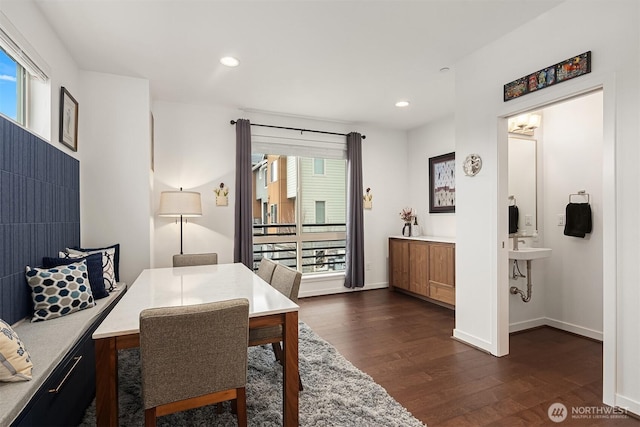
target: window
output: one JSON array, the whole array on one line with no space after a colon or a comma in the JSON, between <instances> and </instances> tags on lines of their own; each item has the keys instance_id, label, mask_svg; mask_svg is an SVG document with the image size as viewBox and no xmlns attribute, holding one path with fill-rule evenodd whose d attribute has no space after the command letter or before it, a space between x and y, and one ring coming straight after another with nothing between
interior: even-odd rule
<instances>
[{"instance_id":1,"label":"window","mask_svg":"<svg viewBox=\"0 0 640 427\"><path fill-rule=\"evenodd\" d=\"M272 179L263 195L254 189L255 210L253 215L254 239L254 268L256 268L261 258L265 256L300 270L303 274L332 272L345 269L346 223L346 159L318 158L267 154L266 159L278 158L269 164ZM270 208L268 224L263 216L263 209L258 208L268 202ZM281 176L275 178L280 180L276 186L270 183L274 181L274 171L280 163ZM315 173L321 170L321 174Z\"/></svg>"},{"instance_id":2,"label":"window","mask_svg":"<svg viewBox=\"0 0 640 427\"><path fill-rule=\"evenodd\" d=\"M313 170L314 175L325 175L325 159L319 158L315 158L314 157L313 162L314 172Z\"/></svg>"},{"instance_id":3,"label":"window","mask_svg":"<svg viewBox=\"0 0 640 427\"><path fill-rule=\"evenodd\" d=\"M0 112L6 116L23 125L26 125L27 89L28 78L25 69L3 50L0 47Z\"/></svg>"},{"instance_id":4,"label":"window","mask_svg":"<svg viewBox=\"0 0 640 427\"><path fill-rule=\"evenodd\" d=\"M276 159L275 161L274 159L270 166L271 170L271 181L269 182L277 182L278 180L278 160Z\"/></svg>"},{"instance_id":5,"label":"window","mask_svg":"<svg viewBox=\"0 0 640 427\"><path fill-rule=\"evenodd\" d=\"M269 214L268 210L268 206L267 202L264 202L262 205L262 222L263 224L267 224L268 222L268 218Z\"/></svg>"},{"instance_id":6,"label":"window","mask_svg":"<svg viewBox=\"0 0 640 427\"><path fill-rule=\"evenodd\" d=\"M49 67L17 29L13 25L5 15L0 12L0 113L43 136L49 131L51 117L50 100L50 84L48 76Z\"/></svg>"},{"instance_id":7,"label":"window","mask_svg":"<svg viewBox=\"0 0 640 427\"><path fill-rule=\"evenodd\" d=\"M324 224L325 222L325 217L326 213L325 206L325 201L316 201L315 204L315 223L318 224Z\"/></svg>"}]
</instances>

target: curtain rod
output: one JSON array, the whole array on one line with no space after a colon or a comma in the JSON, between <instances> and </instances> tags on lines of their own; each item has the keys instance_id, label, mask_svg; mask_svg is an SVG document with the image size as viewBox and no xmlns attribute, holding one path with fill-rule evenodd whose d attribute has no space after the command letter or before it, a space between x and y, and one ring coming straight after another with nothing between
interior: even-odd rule
<instances>
[{"instance_id":1,"label":"curtain rod","mask_svg":"<svg viewBox=\"0 0 640 427\"><path fill-rule=\"evenodd\" d=\"M309 132L325 134L344 136L347 136L348 134L323 131L307 129L287 127L271 125L258 124L254 123L250 123L251 126L255 126L271 128L290 130L294 130L304 132ZM236 124L236 120L231 120L230 122L231 126ZM361 135L362 139L366 139L366 135Z\"/></svg>"}]
</instances>

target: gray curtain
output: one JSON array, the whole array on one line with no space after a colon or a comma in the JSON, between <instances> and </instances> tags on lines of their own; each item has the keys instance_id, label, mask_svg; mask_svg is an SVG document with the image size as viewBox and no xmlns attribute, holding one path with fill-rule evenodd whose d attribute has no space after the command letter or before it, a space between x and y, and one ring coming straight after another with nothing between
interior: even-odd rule
<instances>
[{"instance_id":1,"label":"gray curtain","mask_svg":"<svg viewBox=\"0 0 640 427\"><path fill-rule=\"evenodd\" d=\"M241 262L249 268L253 269L252 224L252 187L251 138L250 121L246 119L238 119L236 123L236 166L235 199L235 221L234 244L234 262Z\"/></svg>"},{"instance_id":2,"label":"gray curtain","mask_svg":"<svg viewBox=\"0 0 640 427\"><path fill-rule=\"evenodd\" d=\"M363 212L363 202L362 193L363 189L362 176L362 139L361 134L354 132L347 135L347 199L346 238L346 262L345 287L349 288L364 287L364 235Z\"/></svg>"}]
</instances>

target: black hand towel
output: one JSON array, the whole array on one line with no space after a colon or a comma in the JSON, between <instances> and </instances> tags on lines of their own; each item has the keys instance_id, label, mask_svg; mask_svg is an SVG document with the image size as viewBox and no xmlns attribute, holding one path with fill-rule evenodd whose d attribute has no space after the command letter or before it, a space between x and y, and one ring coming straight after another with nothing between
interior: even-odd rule
<instances>
[{"instance_id":1,"label":"black hand towel","mask_svg":"<svg viewBox=\"0 0 640 427\"><path fill-rule=\"evenodd\" d=\"M591 233L592 229L592 217L590 204L586 203L569 203L566 207L566 213L564 234L568 236L579 237L584 238L586 233Z\"/></svg>"},{"instance_id":2,"label":"black hand towel","mask_svg":"<svg viewBox=\"0 0 640 427\"><path fill-rule=\"evenodd\" d=\"M519 213L518 207L514 205L510 205L509 208L509 234L517 233L518 229Z\"/></svg>"}]
</instances>

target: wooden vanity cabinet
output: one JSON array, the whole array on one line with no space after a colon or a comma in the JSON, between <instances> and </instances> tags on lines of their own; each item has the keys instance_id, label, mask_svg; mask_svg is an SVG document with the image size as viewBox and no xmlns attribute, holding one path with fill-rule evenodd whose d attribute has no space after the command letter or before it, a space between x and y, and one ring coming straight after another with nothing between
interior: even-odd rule
<instances>
[{"instance_id":1,"label":"wooden vanity cabinet","mask_svg":"<svg viewBox=\"0 0 640 427\"><path fill-rule=\"evenodd\" d=\"M401 239L389 239L389 284L390 288L398 287L402 289L409 290L409 241Z\"/></svg>"},{"instance_id":2,"label":"wooden vanity cabinet","mask_svg":"<svg viewBox=\"0 0 640 427\"><path fill-rule=\"evenodd\" d=\"M429 297L433 299L453 305L455 304L455 248L453 244L443 243L429 243Z\"/></svg>"},{"instance_id":3,"label":"wooden vanity cabinet","mask_svg":"<svg viewBox=\"0 0 640 427\"><path fill-rule=\"evenodd\" d=\"M391 290L398 289L434 302L443 303L447 306L453 306L455 302L455 244L416 239L389 238L389 286Z\"/></svg>"}]
</instances>

